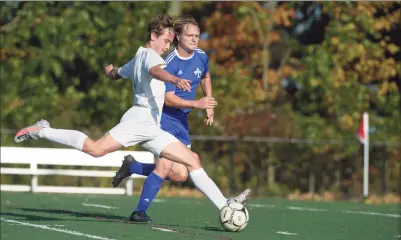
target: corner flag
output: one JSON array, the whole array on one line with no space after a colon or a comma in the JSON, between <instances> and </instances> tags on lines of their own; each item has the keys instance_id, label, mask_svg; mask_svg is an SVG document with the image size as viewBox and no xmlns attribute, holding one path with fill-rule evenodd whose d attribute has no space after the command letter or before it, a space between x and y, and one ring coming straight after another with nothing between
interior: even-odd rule
<instances>
[{"instance_id":1,"label":"corner flag","mask_svg":"<svg viewBox=\"0 0 401 240\"><path fill-rule=\"evenodd\" d=\"M364 164L363 185L363 195L366 199L368 196L368 191L369 179L368 181L369 173L369 135L368 131L369 127L369 123L368 112L364 112L359 127L357 131L357 135L359 139L364 146Z\"/></svg>"},{"instance_id":2,"label":"corner flag","mask_svg":"<svg viewBox=\"0 0 401 240\"><path fill-rule=\"evenodd\" d=\"M359 127L357 130L357 135L361 143L364 144L366 143L366 139L367 133L365 130L365 126L367 126L366 120L368 119L364 115L368 113L364 113L362 117L360 122Z\"/></svg>"}]
</instances>

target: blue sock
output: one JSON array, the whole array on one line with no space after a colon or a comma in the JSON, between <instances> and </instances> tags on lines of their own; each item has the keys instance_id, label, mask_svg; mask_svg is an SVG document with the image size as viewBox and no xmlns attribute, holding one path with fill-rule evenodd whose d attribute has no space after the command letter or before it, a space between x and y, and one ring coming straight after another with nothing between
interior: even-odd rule
<instances>
[{"instance_id":1,"label":"blue sock","mask_svg":"<svg viewBox=\"0 0 401 240\"><path fill-rule=\"evenodd\" d=\"M131 174L131 175L135 173L136 174L140 175L149 176L151 172L152 173L156 166L155 164L149 164L143 163L136 161L135 161L131 164L130 169L129 173Z\"/></svg>"},{"instance_id":2,"label":"blue sock","mask_svg":"<svg viewBox=\"0 0 401 240\"><path fill-rule=\"evenodd\" d=\"M144 183L142 191L139 202L136 209L134 210L137 212L146 212L146 211L153 200L156 196L164 180L164 179L159 176L153 172L147 177L147 178Z\"/></svg>"}]
</instances>

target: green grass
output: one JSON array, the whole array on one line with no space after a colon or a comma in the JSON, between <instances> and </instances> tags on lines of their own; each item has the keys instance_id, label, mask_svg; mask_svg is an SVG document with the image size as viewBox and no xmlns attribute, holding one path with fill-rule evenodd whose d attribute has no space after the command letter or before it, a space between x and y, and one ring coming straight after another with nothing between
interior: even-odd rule
<instances>
[{"instance_id":1,"label":"green grass","mask_svg":"<svg viewBox=\"0 0 401 240\"><path fill-rule=\"evenodd\" d=\"M387 239L401 239L400 232L400 208L396 205L369 205L347 202L325 202L291 201L279 199L253 199L248 202L248 208L250 215L250 223L243 232L231 233L222 230L218 221L218 212L207 199L181 198L158 198L159 202L155 202L148 211L156 226L132 224L124 221L136 205L138 197L99 195L61 194L42 194L1 192L1 240L34 239L90 239L89 234L104 239L175 239L245 239L249 240L262 239L326 240ZM115 209L109 209L96 207L89 204L94 204L115 207ZM285 235L276 232L289 232L297 235Z\"/></svg>"}]
</instances>

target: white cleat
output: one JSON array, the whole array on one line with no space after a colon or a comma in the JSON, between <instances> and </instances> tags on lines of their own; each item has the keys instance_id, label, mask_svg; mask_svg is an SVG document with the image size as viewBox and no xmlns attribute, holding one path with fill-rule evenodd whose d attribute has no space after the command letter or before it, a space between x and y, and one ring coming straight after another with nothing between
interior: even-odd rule
<instances>
[{"instance_id":1,"label":"white cleat","mask_svg":"<svg viewBox=\"0 0 401 240\"><path fill-rule=\"evenodd\" d=\"M39 132L44 128L49 128L50 126L49 122L43 119L28 127L24 128L16 133L14 140L17 143L19 143L26 140L31 139L38 139L39 137Z\"/></svg>"},{"instance_id":2,"label":"white cleat","mask_svg":"<svg viewBox=\"0 0 401 240\"><path fill-rule=\"evenodd\" d=\"M251 192L251 189L247 188L249 189L247 189L237 196L232 198L229 198L227 201L228 204L234 202L241 203L239 204L245 205L248 199L247 199Z\"/></svg>"}]
</instances>

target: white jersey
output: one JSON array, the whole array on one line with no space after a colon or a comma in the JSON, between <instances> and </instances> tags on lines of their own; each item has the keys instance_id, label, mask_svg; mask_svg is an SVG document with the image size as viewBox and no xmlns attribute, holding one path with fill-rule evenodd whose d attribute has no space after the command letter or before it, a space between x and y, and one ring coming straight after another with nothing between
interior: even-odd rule
<instances>
[{"instance_id":1,"label":"white jersey","mask_svg":"<svg viewBox=\"0 0 401 240\"><path fill-rule=\"evenodd\" d=\"M133 146L139 144L159 156L165 147L171 143L179 140L169 133L162 130L160 126L160 119L165 97L165 83L152 77L149 72L150 68L159 65L165 66L165 61L153 49L140 47L137 52L134 58L118 70L120 76L131 79L133 85L134 95L134 105L124 114L119 123L109 131L111 137L125 147Z\"/></svg>"},{"instance_id":2,"label":"white jersey","mask_svg":"<svg viewBox=\"0 0 401 240\"><path fill-rule=\"evenodd\" d=\"M165 66L165 62L163 58L151 48L140 47L137 52L134 58L118 70L119 75L125 78L131 79L134 93L134 106L127 111L122 118L121 122L132 119L135 119L144 122L148 122L159 125L165 98L165 83L152 77L149 72L151 68L157 65L162 65L163 69Z\"/></svg>"}]
</instances>

